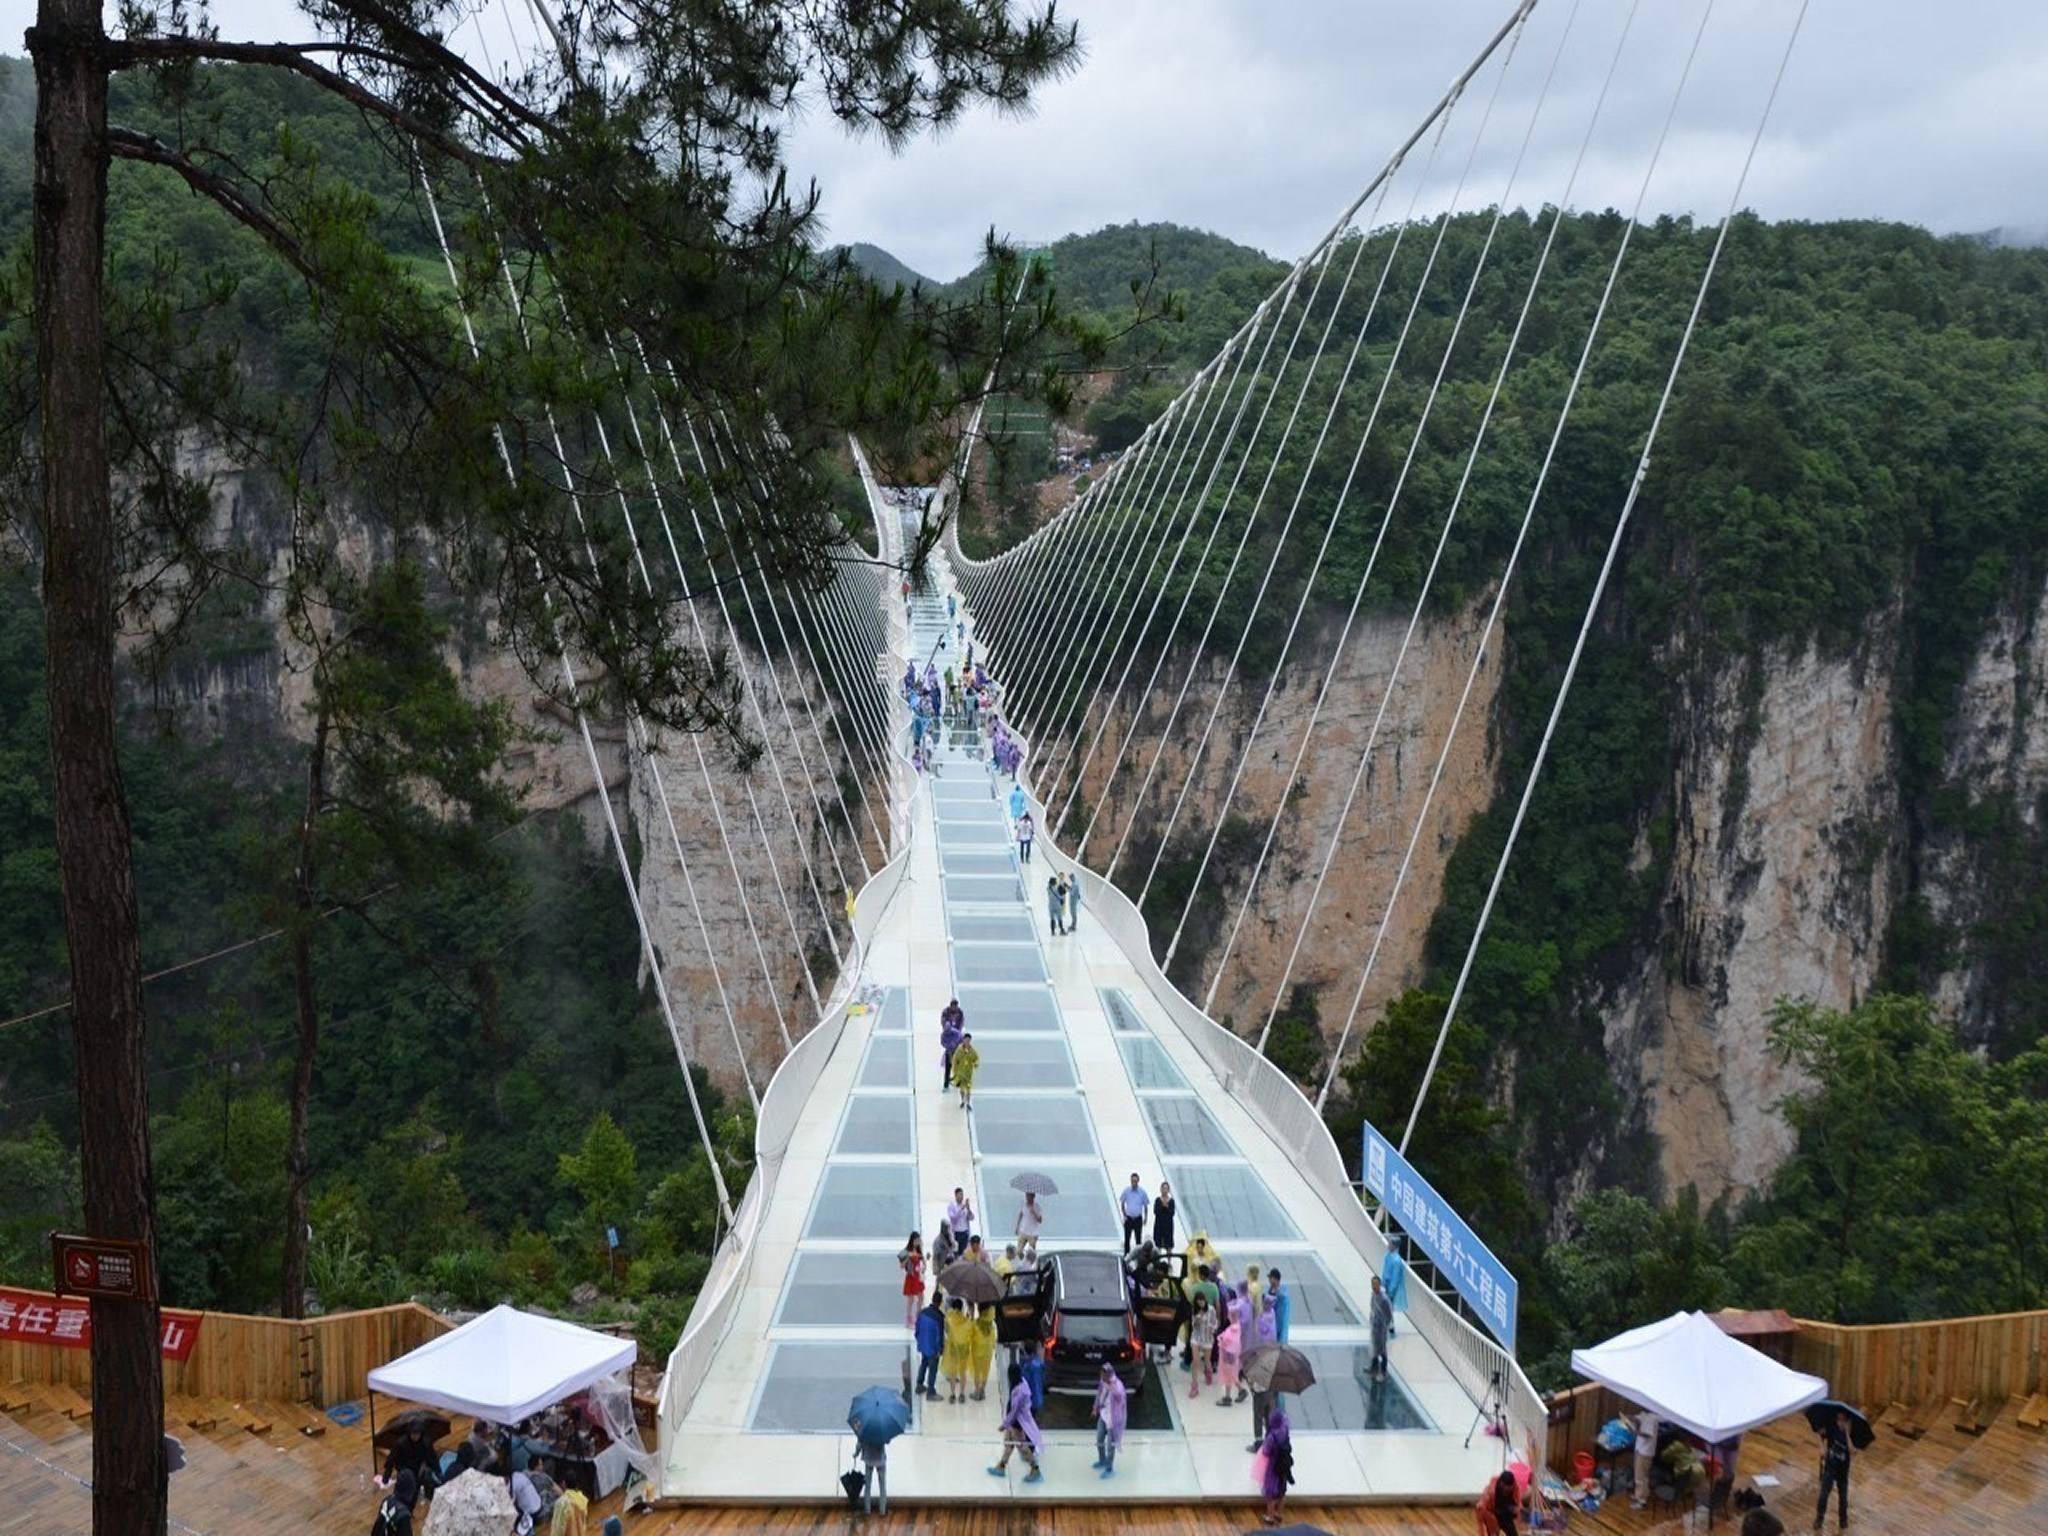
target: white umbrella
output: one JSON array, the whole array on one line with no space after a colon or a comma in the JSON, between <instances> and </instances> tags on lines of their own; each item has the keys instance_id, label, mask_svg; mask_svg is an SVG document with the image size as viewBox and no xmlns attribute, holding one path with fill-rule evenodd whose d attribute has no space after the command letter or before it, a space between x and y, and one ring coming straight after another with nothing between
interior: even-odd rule
<instances>
[{"instance_id":1,"label":"white umbrella","mask_svg":"<svg viewBox=\"0 0 2048 1536\"><path fill-rule=\"evenodd\" d=\"M508 1486L503 1480L472 1468L434 1492L421 1536L511 1536L517 1517Z\"/></svg>"}]
</instances>

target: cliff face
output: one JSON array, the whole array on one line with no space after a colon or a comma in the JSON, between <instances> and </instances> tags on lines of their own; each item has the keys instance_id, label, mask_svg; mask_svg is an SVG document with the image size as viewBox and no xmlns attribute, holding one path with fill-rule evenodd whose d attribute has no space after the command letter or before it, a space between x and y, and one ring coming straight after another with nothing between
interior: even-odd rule
<instances>
[{"instance_id":1,"label":"cliff face","mask_svg":"<svg viewBox=\"0 0 2048 1536\"><path fill-rule=\"evenodd\" d=\"M749 775L740 775L713 744L688 741L657 737L654 754L630 754L630 805L640 844L638 889L689 1055L725 1088L738 1088L747 1074L760 1092L785 1050L783 1030L792 1042L810 1030L835 982L848 938L845 895L858 891L879 855L872 835L854 840L832 781L840 764L825 760L814 735L800 741L779 739L772 762L765 754ZM855 829L870 833L858 799L849 807ZM882 804L870 783L869 801Z\"/></svg>"},{"instance_id":2,"label":"cliff face","mask_svg":"<svg viewBox=\"0 0 2048 1536\"><path fill-rule=\"evenodd\" d=\"M1882 984L1903 910L1923 908L1947 938L1929 984L1969 1039L1995 1043L2028 963L1996 951L1983 932L2019 894L1994 873L2048 840L2048 590L2003 609L1987 629L1948 711L1942 796L1968 805L1965 814L1930 815L1904 780L1899 682L1903 644L1899 613L1880 615L1846 655L1810 647L1766 649L1668 702L1670 778L1636 825L1637 867L1663 870L1656 914L1606 978L1567 978L1582 1005L1597 1012L1622 1110L1615 1133L1649 1132L1658 1163L1644 1174L1668 1192L1693 1183L1708 1200L1760 1189L1792 1145L1779 1103L1797 1085L1770 1057L1766 1027L1773 1002L1788 995L1846 1008ZM1316 992L1327 1045L1343 1024L1468 664L1478 621L1473 610L1419 630L1291 977ZM1271 1007L1400 638L1401 623L1380 618L1355 631L1210 1011L1255 1034ZM1392 994L1423 979L1423 945L1453 847L1478 813L1521 786L1497 782L1498 669L1488 659L1389 926L1349 1049ZM1206 920L1198 903L1170 970L1198 1002L1205 994L1314 697L1319 672L1294 666L1258 734L1230 811L1250 825L1223 839L1203 887L1221 895ZM1124 737L1132 742L1090 847L1098 868L1132 818L1135 788L1158 745L1181 673L1170 664L1143 711L1116 714L1084 777L1081 800L1093 807ZM1221 662L1204 662L1171 733L1117 878L1135 892L1222 678ZM1231 687L1161 874L1201 851L1183 840L1214 825L1264 677ZM1574 1160L1581 1181L1618 1176L1603 1145ZM1150 913L1161 953L1182 906ZM1515 1068L1504 1059L1497 1090L1512 1101Z\"/></svg>"},{"instance_id":3,"label":"cliff face","mask_svg":"<svg viewBox=\"0 0 2048 1536\"><path fill-rule=\"evenodd\" d=\"M1186 662L1161 668L1161 685L1134 719L1128 709L1113 717L1083 776L1081 800L1098 805L1118 751L1130 743L1090 848L1106 854L1138 814L1118 881L1135 891L1181 785L1194 773L1168 856L1217 825L1229 780L1241 755L1246 766L1229 808L1251 831L1220 846L1200 889L1222 895L1220 914L1194 917L1171 966L1176 980L1199 1002L1216 982L1212 1013L1255 1035L1271 1008L1382 698L1388 700L1370 762L1342 829L1289 981L1318 993L1324 1025L1334 1032L1349 1007L1466 676L1485 608L1482 603L1451 619L1420 627L1390 697L1387 685L1406 625L1403 618L1361 616L1346 646L1298 776L1288 780L1337 631L1301 639L1291 662L1247 756L1244 748L1267 681L1264 673L1233 683L1199 764L1190 760L1225 673L1222 661L1205 661L1170 733L1164 730ZM1468 823L1493 797L1495 785L1488 726L1498 681L1498 640L1479 675L1361 1005L1361 1024L1377 1016L1385 1000L1420 980L1423 938L1441 894L1445 862ZM1266 831L1284 797L1275 843L1219 980L1216 968ZM1136 790L1164 734L1166 743L1144 808L1133 806Z\"/></svg>"},{"instance_id":4,"label":"cliff face","mask_svg":"<svg viewBox=\"0 0 2048 1536\"><path fill-rule=\"evenodd\" d=\"M1755 1189L1791 1148L1790 1136L1775 1106L1792 1085L1771 1059L1766 1036L1769 1009L1783 995L1847 1006L1873 987L1898 872L1900 821L1890 679L1868 653L1834 659L1809 651L1771 652L1715 679L1699 708L1681 713L1671 796L1672 850L1657 930L1633 973L1598 1002L1618 1080L1657 1141L1666 1189L1695 1183L1708 1198Z\"/></svg>"}]
</instances>

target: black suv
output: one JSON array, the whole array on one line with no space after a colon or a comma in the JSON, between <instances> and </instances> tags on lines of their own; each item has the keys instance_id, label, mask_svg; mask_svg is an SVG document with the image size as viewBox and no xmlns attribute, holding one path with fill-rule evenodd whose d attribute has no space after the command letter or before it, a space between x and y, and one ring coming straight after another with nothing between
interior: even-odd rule
<instances>
[{"instance_id":1,"label":"black suv","mask_svg":"<svg viewBox=\"0 0 2048 1536\"><path fill-rule=\"evenodd\" d=\"M1128 1389L1139 1389L1146 1371L1148 1345L1171 1348L1187 1319L1188 1305L1180 1283L1161 1266L1150 1277L1162 1282L1147 1292L1113 1252L1078 1250L1044 1254L1036 1270L1019 1271L1011 1280L1008 1294L995 1305L998 1339L1007 1344L1041 1341L1045 1352L1048 1390L1093 1393L1104 1362L1111 1364Z\"/></svg>"}]
</instances>

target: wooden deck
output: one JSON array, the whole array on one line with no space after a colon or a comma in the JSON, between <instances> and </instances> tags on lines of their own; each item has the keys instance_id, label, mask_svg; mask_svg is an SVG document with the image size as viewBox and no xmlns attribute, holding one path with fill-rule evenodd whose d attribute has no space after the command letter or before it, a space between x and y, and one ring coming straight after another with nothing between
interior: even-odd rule
<instances>
[{"instance_id":1,"label":"wooden deck","mask_svg":"<svg viewBox=\"0 0 2048 1536\"><path fill-rule=\"evenodd\" d=\"M185 1443L189 1465L172 1480L173 1529L209 1536L361 1536L375 1512L366 1426L343 1429L310 1410L280 1403L234 1404L175 1398L169 1409L171 1428ZM1877 1443L1857 1460L1852 1475L1852 1529L1866 1536L1918 1536L1956 1531L1972 1536L2037 1536L2048 1531L2048 1435L2018 1425L2023 1399L1997 1406L1980 1435L1957 1429L1955 1412L1924 1410L1879 1422ZM90 1427L65 1413L82 1408L59 1388L19 1385L0 1391L0 1536L87 1536L90 1528ZM867 1524L896 1536L1215 1536L1258 1529L1254 1506L1125 1506L1110 1507L907 1507ZM849 1530L855 1525L837 1505L670 1508L627 1517L634 1536L792 1536ZM1795 1418L1749 1436L1742 1457L1743 1480L1764 1472L1781 1478L1770 1503L1793 1533L1810 1529L1816 1457L1813 1435ZM1350 1536L1469 1536L1475 1527L1469 1507L1289 1506L1288 1517ZM1673 1536L1686 1522L1668 1512L1636 1514L1623 1499L1571 1520L1571 1530L1610 1536ZM315 1438L299 1433L307 1423L326 1426Z\"/></svg>"}]
</instances>

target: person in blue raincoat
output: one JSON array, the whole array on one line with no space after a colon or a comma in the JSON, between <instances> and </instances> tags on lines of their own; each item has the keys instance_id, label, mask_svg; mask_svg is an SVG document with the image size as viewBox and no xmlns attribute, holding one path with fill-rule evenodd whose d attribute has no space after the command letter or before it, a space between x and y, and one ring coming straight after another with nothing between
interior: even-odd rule
<instances>
[{"instance_id":1,"label":"person in blue raincoat","mask_svg":"<svg viewBox=\"0 0 2048 1536\"><path fill-rule=\"evenodd\" d=\"M920 1361L915 1390L930 1401L938 1398L937 1382L944 1345L945 1323L941 1293L935 1287L930 1300L917 1314L915 1332L916 1346Z\"/></svg>"},{"instance_id":2,"label":"person in blue raincoat","mask_svg":"<svg viewBox=\"0 0 2048 1536\"><path fill-rule=\"evenodd\" d=\"M1291 1315L1292 1293L1284 1289L1281 1272L1277 1268L1269 1270L1268 1278L1267 1305L1274 1317L1276 1341L1284 1345L1288 1341Z\"/></svg>"},{"instance_id":3,"label":"person in blue raincoat","mask_svg":"<svg viewBox=\"0 0 2048 1536\"><path fill-rule=\"evenodd\" d=\"M1012 822L1019 820L1025 813L1027 806L1027 798L1021 787L1014 784L1008 799L1009 814Z\"/></svg>"}]
</instances>

